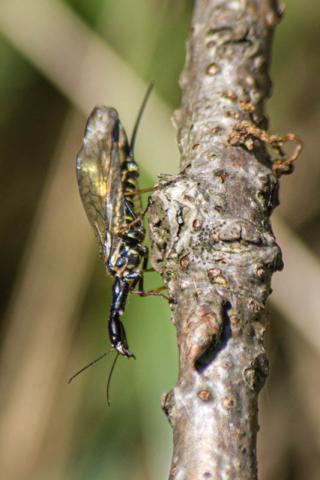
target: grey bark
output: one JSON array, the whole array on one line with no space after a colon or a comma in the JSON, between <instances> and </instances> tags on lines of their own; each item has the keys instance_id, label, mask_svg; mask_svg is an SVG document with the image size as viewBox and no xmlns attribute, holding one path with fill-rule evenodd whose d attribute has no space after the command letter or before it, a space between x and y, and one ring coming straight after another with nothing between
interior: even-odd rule
<instances>
[{"instance_id":1,"label":"grey bark","mask_svg":"<svg viewBox=\"0 0 320 480\"><path fill-rule=\"evenodd\" d=\"M257 404L258 394L268 373L268 362L263 344L265 303L270 292L271 274L282 267L281 253L273 235L269 217L277 203L279 170L275 169L266 147L269 137L265 131L267 124L262 108L270 90L268 67L273 30L280 16L279 8L270 0L197 0L195 5L185 67L181 77L182 106L175 114L181 158L181 173L175 178L163 177L156 192L152 196L149 216L153 267L162 274L172 299L172 320L176 328L179 350L179 378L176 387L162 398L162 406L173 429L174 447L170 476L172 480L224 479L252 480L257 478L256 439L258 428Z\"/></svg>"}]
</instances>

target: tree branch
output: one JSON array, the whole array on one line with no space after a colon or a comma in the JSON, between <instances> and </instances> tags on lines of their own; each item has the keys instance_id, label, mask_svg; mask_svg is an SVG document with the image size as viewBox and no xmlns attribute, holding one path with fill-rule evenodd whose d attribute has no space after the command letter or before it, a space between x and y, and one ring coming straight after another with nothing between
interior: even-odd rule
<instances>
[{"instance_id":1,"label":"tree branch","mask_svg":"<svg viewBox=\"0 0 320 480\"><path fill-rule=\"evenodd\" d=\"M162 274L174 301L172 321L176 325L180 358L179 384L163 398L162 406L173 428L174 448L170 478L179 480L222 479L257 479L256 436L258 430L257 397L268 373L268 362L263 345L265 303L270 292L271 273L282 268L281 253L271 229L269 217L278 200L278 177L292 170L292 160L285 158L282 143L293 138L271 136L265 131L267 123L263 112L264 102L270 91L268 71L272 33L281 13L272 0L198 0L195 5L191 33L187 48L187 62L181 78L182 106L175 114L181 158L181 173L175 178L163 177L157 190L153 195L149 215L153 265ZM267 150L267 144L275 150L279 158L271 160Z\"/></svg>"}]
</instances>

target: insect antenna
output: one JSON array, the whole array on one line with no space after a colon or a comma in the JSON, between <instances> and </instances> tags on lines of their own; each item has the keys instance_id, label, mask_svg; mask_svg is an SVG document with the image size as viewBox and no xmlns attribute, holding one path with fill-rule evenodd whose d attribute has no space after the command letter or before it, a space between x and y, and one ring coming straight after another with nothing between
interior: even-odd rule
<instances>
[{"instance_id":1,"label":"insect antenna","mask_svg":"<svg viewBox=\"0 0 320 480\"><path fill-rule=\"evenodd\" d=\"M119 356L119 352L118 351L112 363L108 377L106 391L107 403L110 408L111 403L110 402L110 388L112 375L117 361Z\"/></svg>"},{"instance_id":2,"label":"insect antenna","mask_svg":"<svg viewBox=\"0 0 320 480\"><path fill-rule=\"evenodd\" d=\"M139 110L135 123L131 138L130 144L130 148L133 153L133 151L137 133L140 122L147 102L153 88L155 84L155 81L152 81L149 86L147 90Z\"/></svg>"},{"instance_id":3,"label":"insect antenna","mask_svg":"<svg viewBox=\"0 0 320 480\"><path fill-rule=\"evenodd\" d=\"M69 384L80 374L87 369L105 357L110 353L112 349L107 352L104 353L97 358L86 365L79 370L69 378L68 383Z\"/></svg>"}]
</instances>

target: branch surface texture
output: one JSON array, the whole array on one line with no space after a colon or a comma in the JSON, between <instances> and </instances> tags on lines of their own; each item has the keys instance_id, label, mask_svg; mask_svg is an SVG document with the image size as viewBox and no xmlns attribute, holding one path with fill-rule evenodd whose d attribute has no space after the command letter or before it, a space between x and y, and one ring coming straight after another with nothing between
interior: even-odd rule
<instances>
[{"instance_id":1,"label":"branch surface texture","mask_svg":"<svg viewBox=\"0 0 320 480\"><path fill-rule=\"evenodd\" d=\"M268 67L273 29L279 20L280 12L274 2L267 0L197 0L195 6L185 68L181 76L182 106L175 114L181 158L181 172L176 178L162 177L158 188L152 196L149 214L153 265L163 276L172 298L172 321L176 327L180 357L178 382L175 388L163 397L162 406L173 428L174 446L170 480L230 479L237 480L257 479L256 438L258 429L257 397L268 373L268 362L263 345L265 303L270 292L271 273L282 268L281 252L275 241L269 218L278 201L278 184L280 163L271 159L265 146L269 138L263 108L270 89Z\"/></svg>"}]
</instances>

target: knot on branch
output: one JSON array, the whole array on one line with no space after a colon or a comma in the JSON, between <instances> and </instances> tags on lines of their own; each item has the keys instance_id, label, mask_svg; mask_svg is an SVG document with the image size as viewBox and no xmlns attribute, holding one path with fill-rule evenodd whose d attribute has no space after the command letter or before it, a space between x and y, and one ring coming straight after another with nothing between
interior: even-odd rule
<instances>
[{"instance_id":1,"label":"knot on branch","mask_svg":"<svg viewBox=\"0 0 320 480\"><path fill-rule=\"evenodd\" d=\"M270 291L271 274L283 266L281 253L268 222L262 220L265 214L273 208L277 200L277 190L278 184L275 176L260 165L260 172L245 184L246 171L238 168L216 168L196 177L191 175L183 174L158 186L157 191L153 194L149 214L149 227L153 250L152 260L154 268L163 274L171 295L179 301L187 290L198 306L203 304L203 300L214 296L217 292L222 298L229 299L230 295L226 292L238 292L253 298L252 303L263 305ZM181 287L176 291L177 283ZM232 185L232 192L228 187Z\"/></svg>"},{"instance_id":2,"label":"knot on branch","mask_svg":"<svg viewBox=\"0 0 320 480\"><path fill-rule=\"evenodd\" d=\"M196 369L201 369L201 365L205 364L205 358L217 348L219 344L224 318L223 315L223 302L219 305L215 302L199 304L191 314L186 319L185 329L186 337L184 345L187 350L186 355L192 365L196 367Z\"/></svg>"},{"instance_id":3,"label":"knot on branch","mask_svg":"<svg viewBox=\"0 0 320 480\"><path fill-rule=\"evenodd\" d=\"M257 393L261 390L269 373L269 362L267 357L265 353L261 353L249 364L251 365L243 370L243 377L246 384L251 390Z\"/></svg>"},{"instance_id":4,"label":"knot on branch","mask_svg":"<svg viewBox=\"0 0 320 480\"><path fill-rule=\"evenodd\" d=\"M172 389L170 392L166 393L161 396L161 407L166 416L167 416L169 422L173 427L173 424L175 416L174 410L175 406L174 392Z\"/></svg>"}]
</instances>

